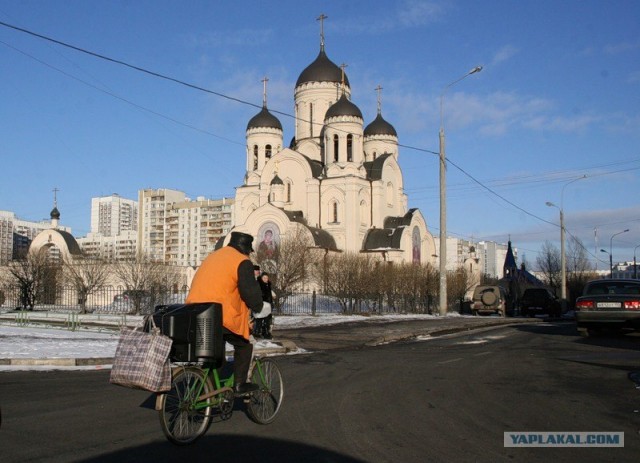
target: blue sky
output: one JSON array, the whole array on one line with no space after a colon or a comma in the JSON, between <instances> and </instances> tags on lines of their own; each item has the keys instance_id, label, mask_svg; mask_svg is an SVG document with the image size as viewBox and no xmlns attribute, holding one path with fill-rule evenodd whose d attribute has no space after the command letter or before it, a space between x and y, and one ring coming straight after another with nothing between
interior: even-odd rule
<instances>
[{"instance_id":1,"label":"blue sky","mask_svg":"<svg viewBox=\"0 0 640 463\"><path fill-rule=\"evenodd\" d=\"M346 63L354 103L362 110L366 125L376 117L376 86L382 85L382 114L399 133L400 157L410 207L420 207L434 236L439 232L438 133L442 100L449 167L447 173L448 234L474 240L511 241L532 266L545 239L559 247L559 210L545 205L547 201L563 206L568 233L580 238L601 268L607 268L610 244L615 261L631 260L640 240L640 2L572 0L500 1L284 1L272 2L174 1L0 0L0 21L211 91L205 92L67 48L0 24L0 154L3 176L0 186L0 207L30 221L48 218L56 187L61 221L81 237L90 230L90 198L115 193L134 200L142 188L170 188L185 191L189 197L232 197L244 177L246 124L259 108L215 95L222 94L261 106L263 76L268 76L268 104L283 123L287 142L293 135L293 89L300 72L316 58L319 48L319 14L325 13L326 54L337 64ZM485 69L443 90L478 64Z\"/></svg>"}]
</instances>

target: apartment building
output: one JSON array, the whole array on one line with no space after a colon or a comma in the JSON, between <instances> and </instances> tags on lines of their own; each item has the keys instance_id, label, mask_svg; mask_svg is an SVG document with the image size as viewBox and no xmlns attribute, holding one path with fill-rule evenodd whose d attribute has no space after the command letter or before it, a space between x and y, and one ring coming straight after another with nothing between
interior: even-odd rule
<instances>
[{"instance_id":1,"label":"apartment building","mask_svg":"<svg viewBox=\"0 0 640 463\"><path fill-rule=\"evenodd\" d=\"M104 236L100 233L88 233L86 237L76 239L85 256L93 258L98 258L111 261L121 261L128 260L135 258L137 250L137 231L123 231L116 236Z\"/></svg>"},{"instance_id":2,"label":"apartment building","mask_svg":"<svg viewBox=\"0 0 640 463\"><path fill-rule=\"evenodd\" d=\"M183 191L166 189L147 189L139 191L138 249L154 259L178 266L199 266L202 260L213 250L217 240L229 233L234 223L234 200L225 198L216 200L199 197L195 200L188 199Z\"/></svg>"},{"instance_id":3,"label":"apartment building","mask_svg":"<svg viewBox=\"0 0 640 463\"><path fill-rule=\"evenodd\" d=\"M124 198L117 194L108 196L92 198L91 203L91 234L99 234L104 237L112 237L117 236L124 232L137 231L138 225L138 203L134 200Z\"/></svg>"}]
</instances>

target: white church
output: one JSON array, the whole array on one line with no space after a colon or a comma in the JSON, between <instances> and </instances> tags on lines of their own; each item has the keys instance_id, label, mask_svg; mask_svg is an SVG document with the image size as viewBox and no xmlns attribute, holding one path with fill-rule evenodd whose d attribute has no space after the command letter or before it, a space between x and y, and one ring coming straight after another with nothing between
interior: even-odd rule
<instances>
[{"instance_id":1,"label":"white church","mask_svg":"<svg viewBox=\"0 0 640 463\"><path fill-rule=\"evenodd\" d=\"M401 169L399 164L398 137L395 128L382 117L379 94L377 116L366 126L361 110L350 100L351 90L348 78L344 71L330 60L325 52L324 37L321 31L320 51L316 59L299 74L294 90L295 116L295 134L288 147L284 145L282 123L267 109L266 92L266 78L262 110L249 120L246 131L246 173L243 184L237 188L235 197L236 213L234 230L251 234L255 237L254 250L276 256L279 243L288 236L300 236L296 230L303 230L318 248L328 251L360 253L378 253L381 261L433 263L436 254L434 240L420 211L408 208Z\"/></svg>"}]
</instances>

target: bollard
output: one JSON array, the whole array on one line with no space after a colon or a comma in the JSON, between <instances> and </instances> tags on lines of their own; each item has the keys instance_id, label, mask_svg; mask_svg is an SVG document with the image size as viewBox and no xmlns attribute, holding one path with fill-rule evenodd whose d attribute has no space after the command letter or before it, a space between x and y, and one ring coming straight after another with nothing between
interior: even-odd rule
<instances>
[{"instance_id":1,"label":"bollard","mask_svg":"<svg viewBox=\"0 0 640 463\"><path fill-rule=\"evenodd\" d=\"M66 320L67 329L71 331L75 331L80 328L81 322L80 324L79 314L75 313L72 313L68 315L67 322Z\"/></svg>"},{"instance_id":2,"label":"bollard","mask_svg":"<svg viewBox=\"0 0 640 463\"><path fill-rule=\"evenodd\" d=\"M22 310L16 314L16 323L19 325L27 325L29 322L29 316L27 311L26 310Z\"/></svg>"}]
</instances>

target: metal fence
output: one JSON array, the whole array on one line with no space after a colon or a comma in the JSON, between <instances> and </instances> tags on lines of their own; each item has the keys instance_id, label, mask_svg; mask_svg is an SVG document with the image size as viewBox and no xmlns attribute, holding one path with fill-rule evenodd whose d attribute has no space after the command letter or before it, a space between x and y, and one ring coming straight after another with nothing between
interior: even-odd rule
<instances>
[{"instance_id":1,"label":"metal fence","mask_svg":"<svg viewBox=\"0 0 640 463\"><path fill-rule=\"evenodd\" d=\"M184 303L189 289L184 287L177 291L129 291L119 286L110 286L100 287L90 292L83 301L75 287L63 287L41 291L36 297L33 307L27 307L19 286L0 287L0 308L43 311L105 313L120 314L148 314L154 311L155 306ZM434 299L430 297L425 300L403 297L393 298L380 296L370 299L347 297L339 297L321 294L315 292L298 292L279 296L273 311L276 315L356 314L428 313L432 313Z\"/></svg>"}]
</instances>

